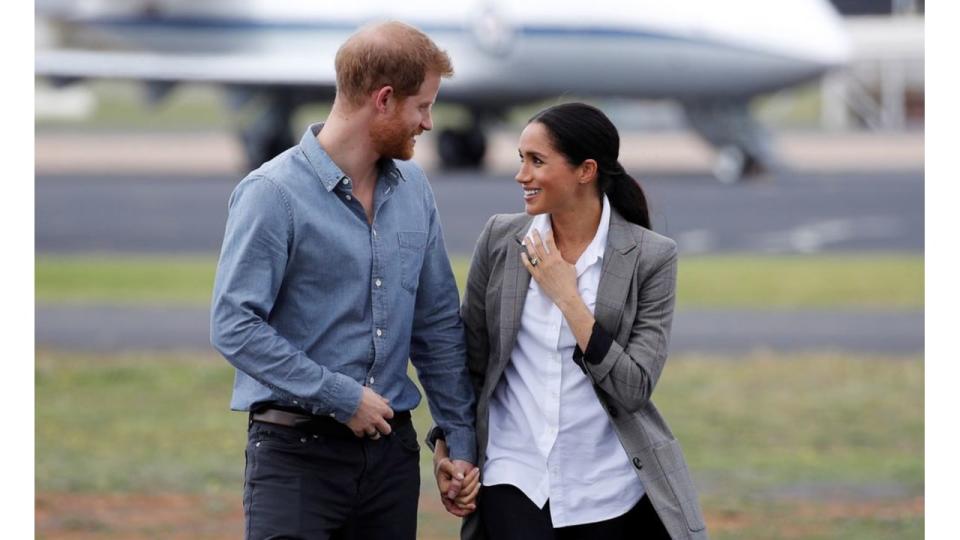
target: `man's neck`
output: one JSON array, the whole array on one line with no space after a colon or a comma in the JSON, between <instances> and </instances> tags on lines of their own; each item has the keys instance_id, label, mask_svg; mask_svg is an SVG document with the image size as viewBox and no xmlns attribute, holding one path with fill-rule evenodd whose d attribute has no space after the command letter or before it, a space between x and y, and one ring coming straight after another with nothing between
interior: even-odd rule
<instances>
[{"instance_id":1,"label":"man's neck","mask_svg":"<svg viewBox=\"0 0 960 540\"><path fill-rule=\"evenodd\" d=\"M328 117L323 127L317 136L318 142L331 159L354 183L354 189L367 187L371 187L375 184L378 173L377 162L380 157L373 149L365 122L351 119L349 114L344 114L335 107Z\"/></svg>"}]
</instances>

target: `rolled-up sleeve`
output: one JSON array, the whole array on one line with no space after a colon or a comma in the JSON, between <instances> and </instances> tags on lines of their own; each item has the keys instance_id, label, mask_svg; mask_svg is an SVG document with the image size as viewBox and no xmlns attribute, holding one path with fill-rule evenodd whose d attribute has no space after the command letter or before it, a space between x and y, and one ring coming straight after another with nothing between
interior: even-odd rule
<instances>
[{"instance_id":1,"label":"rolled-up sleeve","mask_svg":"<svg viewBox=\"0 0 960 540\"><path fill-rule=\"evenodd\" d=\"M282 188L268 178L251 176L240 183L231 196L225 234L215 280L211 312L211 344L236 368L285 399L298 404L315 414L331 415L341 422L349 421L359 406L362 387L351 378L322 367L275 330L268 322L282 283L294 235L292 208Z\"/></svg>"},{"instance_id":2,"label":"rolled-up sleeve","mask_svg":"<svg viewBox=\"0 0 960 540\"><path fill-rule=\"evenodd\" d=\"M441 227L432 192L427 187L425 197L429 219L428 237L419 281L411 339L411 358L426 393L430 410L437 425L443 433L451 458L476 463L476 439L474 421L474 393L467 370L463 327L458 310L459 298L455 280L445 248Z\"/></svg>"}]
</instances>

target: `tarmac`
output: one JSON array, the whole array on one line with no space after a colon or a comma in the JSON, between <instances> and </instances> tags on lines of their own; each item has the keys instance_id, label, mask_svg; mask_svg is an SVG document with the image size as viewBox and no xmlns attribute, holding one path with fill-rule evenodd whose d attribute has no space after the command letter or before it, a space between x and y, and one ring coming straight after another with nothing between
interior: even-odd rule
<instances>
[{"instance_id":1,"label":"tarmac","mask_svg":"<svg viewBox=\"0 0 960 540\"><path fill-rule=\"evenodd\" d=\"M786 171L758 182L723 185L710 178L711 150L689 134L671 133L624 134L621 161L642 182L653 207L654 229L676 239L684 255L703 253L794 253L897 251L924 252L923 133L871 134L786 133L776 137ZM230 135L218 133L38 133L36 141L36 253L191 253L215 255L220 246L229 192L243 175L241 151ZM760 349L783 351L837 350L886 355L923 353L923 311L844 311L679 310L675 317L672 351L739 354ZM208 349L208 309L42 304L35 310L37 346L99 352L139 349ZM492 137L487 172L439 172L429 136L418 142L417 159L429 172L441 214L448 251L452 254L470 255L477 233L491 213L521 211L519 188L512 179L516 166L515 133L499 132Z\"/></svg>"},{"instance_id":2,"label":"tarmac","mask_svg":"<svg viewBox=\"0 0 960 540\"><path fill-rule=\"evenodd\" d=\"M245 166L241 147L235 135L224 132L86 132L38 131L35 146L35 163L37 174L130 173L159 173L195 175L240 174ZM799 172L830 172L912 170L922 169L924 161L924 136L922 132L835 132L809 131L774 134L774 146L784 167ZM622 133L620 162L629 170L649 174L704 173L711 170L714 150L692 133L684 131L663 131L659 132ZM497 130L489 135L485 170L492 175L514 175L517 167L517 140L520 130ZM433 132L427 132L418 139L415 160L427 170L436 171L438 162Z\"/></svg>"}]
</instances>

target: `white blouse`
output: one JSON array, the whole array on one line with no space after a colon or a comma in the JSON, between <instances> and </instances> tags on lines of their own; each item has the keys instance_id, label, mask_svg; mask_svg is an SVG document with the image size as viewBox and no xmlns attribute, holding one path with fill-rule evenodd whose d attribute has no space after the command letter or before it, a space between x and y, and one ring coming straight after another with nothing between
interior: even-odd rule
<instances>
[{"instance_id":1,"label":"white blouse","mask_svg":"<svg viewBox=\"0 0 960 540\"><path fill-rule=\"evenodd\" d=\"M572 360L576 341L559 308L542 292L535 279L531 279L522 314L516 343L509 362L491 398L489 414L490 425L486 460L482 473L482 485L512 484L541 509L549 499L553 527L560 527L605 521L628 512L644 494L644 488L636 475L588 378ZM594 311L610 219L609 200L604 196L601 220L596 235L575 264L579 293L590 311ZM535 216L528 234L537 229L543 238L552 225L548 214Z\"/></svg>"}]
</instances>

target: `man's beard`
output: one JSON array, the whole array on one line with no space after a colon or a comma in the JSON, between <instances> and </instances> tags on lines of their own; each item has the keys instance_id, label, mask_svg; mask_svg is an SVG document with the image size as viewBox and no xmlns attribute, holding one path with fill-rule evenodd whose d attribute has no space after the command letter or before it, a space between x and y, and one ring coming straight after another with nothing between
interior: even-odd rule
<instances>
[{"instance_id":1,"label":"man's beard","mask_svg":"<svg viewBox=\"0 0 960 540\"><path fill-rule=\"evenodd\" d=\"M416 130L406 130L399 119L399 115L395 115L386 119L377 121L371 126L370 135L376 152L382 157L393 159L408 160L412 158L414 153L414 146L413 137L418 134Z\"/></svg>"}]
</instances>

